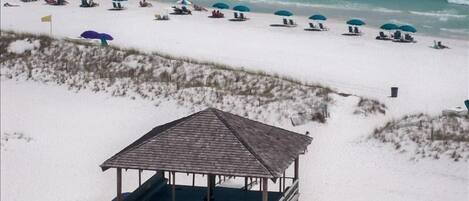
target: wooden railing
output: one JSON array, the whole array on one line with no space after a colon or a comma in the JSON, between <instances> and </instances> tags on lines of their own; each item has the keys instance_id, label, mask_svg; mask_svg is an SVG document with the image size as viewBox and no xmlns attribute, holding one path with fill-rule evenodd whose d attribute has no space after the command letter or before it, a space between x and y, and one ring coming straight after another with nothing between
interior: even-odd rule
<instances>
[{"instance_id":1,"label":"wooden railing","mask_svg":"<svg viewBox=\"0 0 469 201\"><path fill-rule=\"evenodd\" d=\"M294 181L292 185L285 191L283 195L280 199L279 201L297 201L299 197L299 180L297 179L298 180Z\"/></svg>"}]
</instances>

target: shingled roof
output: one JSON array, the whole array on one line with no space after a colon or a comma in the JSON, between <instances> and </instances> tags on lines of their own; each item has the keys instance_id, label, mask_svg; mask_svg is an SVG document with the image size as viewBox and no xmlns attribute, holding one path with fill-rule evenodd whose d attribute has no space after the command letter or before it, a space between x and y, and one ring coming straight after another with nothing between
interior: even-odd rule
<instances>
[{"instance_id":1,"label":"shingled roof","mask_svg":"<svg viewBox=\"0 0 469 201\"><path fill-rule=\"evenodd\" d=\"M156 127L136 141L100 165L103 171L109 168L117 168L172 171L192 173L273 178L280 177L283 172L299 155L303 153L312 140L310 137L268 125L239 116L211 108L204 110L166 124Z\"/></svg>"}]
</instances>

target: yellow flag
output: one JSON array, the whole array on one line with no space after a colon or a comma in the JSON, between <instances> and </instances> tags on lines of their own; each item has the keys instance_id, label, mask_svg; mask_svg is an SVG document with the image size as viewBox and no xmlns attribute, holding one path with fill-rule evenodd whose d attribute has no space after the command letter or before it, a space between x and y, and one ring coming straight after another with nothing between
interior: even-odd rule
<instances>
[{"instance_id":1,"label":"yellow flag","mask_svg":"<svg viewBox=\"0 0 469 201\"><path fill-rule=\"evenodd\" d=\"M52 16L50 15L46 16L45 16L41 18L41 22L51 22L52 18Z\"/></svg>"}]
</instances>

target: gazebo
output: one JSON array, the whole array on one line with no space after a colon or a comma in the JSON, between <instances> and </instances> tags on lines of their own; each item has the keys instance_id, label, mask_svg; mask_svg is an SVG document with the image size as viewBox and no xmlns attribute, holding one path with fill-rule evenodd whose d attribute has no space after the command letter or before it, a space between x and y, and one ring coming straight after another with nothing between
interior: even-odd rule
<instances>
[{"instance_id":1,"label":"gazebo","mask_svg":"<svg viewBox=\"0 0 469 201\"><path fill-rule=\"evenodd\" d=\"M209 108L155 128L107 160L100 167L105 171L114 167L117 171L117 201L144 201L148 200L169 201L282 201L297 200L299 195L299 155L304 154L308 146L312 141L311 137L268 125L213 108ZM122 196L122 169L133 169L139 172L139 187L127 196ZM227 178L239 178L244 179L244 188L232 188L216 186L217 176L219 182ZM192 186L176 185L175 172L192 174ZM207 187L194 186L195 174L207 175ZM141 174L142 170L151 171L156 171L155 175L148 179L145 183L141 184ZM294 177L286 177L285 171L294 163ZM278 184L278 188L275 192L268 189L269 180ZM253 190L249 188L259 183L259 190ZM285 187L286 179L291 179L290 186Z\"/></svg>"}]
</instances>

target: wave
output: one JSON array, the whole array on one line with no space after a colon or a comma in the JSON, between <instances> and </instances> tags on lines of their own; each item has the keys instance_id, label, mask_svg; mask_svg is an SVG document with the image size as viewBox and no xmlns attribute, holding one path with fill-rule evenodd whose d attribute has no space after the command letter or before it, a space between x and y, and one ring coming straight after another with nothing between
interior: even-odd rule
<instances>
[{"instance_id":1,"label":"wave","mask_svg":"<svg viewBox=\"0 0 469 201\"><path fill-rule=\"evenodd\" d=\"M439 18L440 21L448 21L449 18L465 18L468 16L466 15L456 14L456 13L450 10L443 10L445 11L427 12L413 11L409 11L409 13L416 15L432 17Z\"/></svg>"},{"instance_id":2,"label":"wave","mask_svg":"<svg viewBox=\"0 0 469 201\"><path fill-rule=\"evenodd\" d=\"M323 8L330 9L334 9L353 10L358 11L369 10L377 12L388 13L402 13L402 11L400 10L396 10L380 7L373 7L365 4L349 2L343 2L340 4L318 4L307 2L295 2L280 0L239 0L237 1L255 3L273 4L290 6L305 7Z\"/></svg>"},{"instance_id":3,"label":"wave","mask_svg":"<svg viewBox=\"0 0 469 201\"><path fill-rule=\"evenodd\" d=\"M469 5L469 0L447 0L448 3L462 5Z\"/></svg>"},{"instance_id":4,"label":"wave","mask_svg":"<svg viewBox=\"0 0 469 201\"><path fill-rule=\"evenodd\" d=\"M368 9L368 7L364 7L366 6L361 4L355 3L348 3L332 5L320 4L309 3L301 2L288 2L280 0L238 0L241 2L257 3L268 4L273 4L290 6L305 7L327 8L334 9L358 10L360 10Z\"/></svg>"},{"instance_id":5,"label":"wave","mask_svg":"<svg viewBox=\"0 0 469 201\"><path fill-rule=\"evenodd\" d=\"M453 33L460 34L469 34L469 29L452 29L444 28L440 28L441 31Z\"/></svg>"},{"instance_id":6,"label":"wave","mask_svg":"<svg viewBox=\"0 0 469 201\"><path fill-rule=\"evenodd\" d=\"M402 13L402 11L400 10L396 10L384 8L376 8L371 10L373 10L373 11L385 13Z\"/></svg>"}]
</instances>

